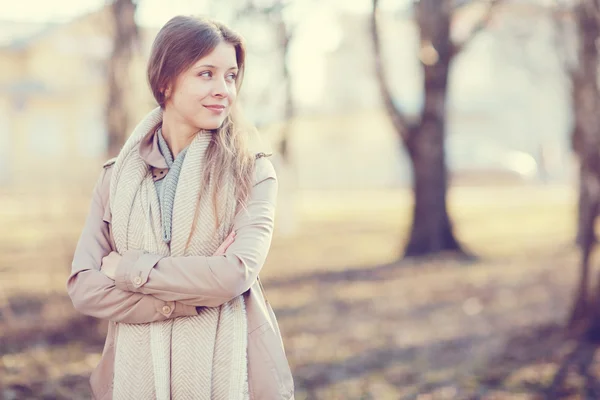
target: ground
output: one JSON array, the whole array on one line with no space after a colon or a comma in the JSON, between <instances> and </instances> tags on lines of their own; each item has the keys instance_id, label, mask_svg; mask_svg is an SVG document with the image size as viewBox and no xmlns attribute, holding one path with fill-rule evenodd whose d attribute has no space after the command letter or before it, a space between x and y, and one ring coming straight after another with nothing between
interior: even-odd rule
<instances>
[{"instance_id":1,"label":"ground","mask_svg":"<svg viewBox=\"0 0 600 400\"><path fill-rule=\"evenodd\" d=\"M268 297L278 318L296 385L296 400L321 399L541 399L566 353L576 344L562 334L578 271L578 257L573 245L575 200L571 188L542 186L453 188L449 203L458 238L480 258L472 261L438 258L421 261L398 261L410 221L410 193L402 190L370 192L307 192L296 194L298 218L296 234L275 237L267 264L261 274ZM87 210L89 191L82 189L67 196L57 190L38 198L29 193L0 193L0 244L0 387L5 399L89 399L87 378L100 357L106 325L75 313L64 289L73 250ZM584 380L576 371L570 371L564 384L552 394L557 398L584 399ZM598 369L592 359L592 375Z\"/></svg>"}]
</instances>

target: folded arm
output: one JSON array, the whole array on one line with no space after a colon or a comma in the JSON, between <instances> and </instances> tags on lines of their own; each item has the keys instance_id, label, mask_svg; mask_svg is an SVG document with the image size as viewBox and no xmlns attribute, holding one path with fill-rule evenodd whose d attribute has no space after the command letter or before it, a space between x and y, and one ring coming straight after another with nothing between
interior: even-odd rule
<instances>
[{"instance_id":1,"label":"folded arm","mask_svg":"<svg viewBox=\"0 0 600 400\"><path fill-rule=\"evenodd\" d=\"M115 282L100 271L102 259L112 251L107 223L103 219L108 193L108 185L110 181L110 173L105 168L94 190L91 206L74 254L71 273L67 281L67 290L75 308L80 312L97 318L129 323L143 323L159 321L182 316L198 315L195 307L174 301L164 301L150 295L122 290L116 287ZM131 255L122 257L126 260Z\"/></svg>"},{"instance_id":2,"label":"folded arm","mask_svg":"<svg viewBox=\"0 0 600 400\"><path fill-rule=\"evenodd\" d=\"M164 301L178 301L187 305L215 307L227 302L248 290L256 280L267 256L272 240L278 184L272 164L267 159L258 159L257 164L257 176L248 201L247 208L241 211L235 216L233 228L236 234L235 239L222 256L199 256L163 257L137 250L127 251L117 267L115 281L117 288L134 293L150 294Z\"/></svg>"}]
</instances>

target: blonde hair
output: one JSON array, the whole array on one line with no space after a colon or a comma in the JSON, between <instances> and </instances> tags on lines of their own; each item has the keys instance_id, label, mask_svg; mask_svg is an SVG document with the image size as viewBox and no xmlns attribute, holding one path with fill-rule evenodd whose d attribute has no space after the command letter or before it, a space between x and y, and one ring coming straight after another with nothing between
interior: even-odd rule
<instances>
[{"instance_id":1,"label":"blonde hair","mask_svg":"<svg viewBox=\"0 0 600 400\"><path fill-rule=\"evenodd\" d=\"M238 34L220 22L204 17L177 16L168 21L158 33L153 44L147 71L149 84L156 101L164 110L165 100L164 89L175 82L177 77L193 65L196 61L212 52L218 44L224 42L232 45L235 49L238 72L235 84L238 91L240 91L244 73L246 53L244 39ZM254 129L242 121L239 107L234 103L228 116L221 127L212 131L213 137L206 154L206 172L204 176L204 187L208 187L212 183L214 187L213 195L215 211L215 215L219 215L217 211L217 192L224 182L227 171L231 171L234 177L236 198L240 206L245 207L253 184L254 158L248 149L249 131Z\"/></svg>"}]
</instances>

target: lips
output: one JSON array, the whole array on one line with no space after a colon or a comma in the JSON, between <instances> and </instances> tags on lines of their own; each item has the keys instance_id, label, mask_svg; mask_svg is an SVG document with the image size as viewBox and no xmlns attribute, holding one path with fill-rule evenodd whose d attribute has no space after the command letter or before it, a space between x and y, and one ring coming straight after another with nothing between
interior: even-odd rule
<instances>
[{"instance_id":1,"label":"lips","mask_svg":"<svg viewBox=\"0 0 600 400\"><path fill-rule=\"evenodd\" d=\"M223 105L205 105L204 107L210 110L215 111L223 111L226 107Z\"/></svg>"}]
</instances>

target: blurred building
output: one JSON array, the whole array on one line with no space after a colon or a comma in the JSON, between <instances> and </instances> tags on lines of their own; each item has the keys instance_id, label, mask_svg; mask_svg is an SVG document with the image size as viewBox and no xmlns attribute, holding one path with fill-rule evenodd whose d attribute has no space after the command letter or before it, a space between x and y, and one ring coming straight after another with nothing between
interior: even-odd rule
<instances>
[{"instance_id":1,"label":"blurred building","mask_svg":"<svg viewBox=\"0 0 600 400\"><path fill-rule=\"evenodd\" d=\"M112 49L109 8L105 8L81 16L65 24L37 24L2 22L0 32L0 140L0 180L11 184L69 182L87 173L86 167L97 168L99 163L89 163L90 159L103 159L107 141L104 119L106 91L106 60ZM147 108L149 103L144 74L136 73L134 77L132 103L133 111ZM136 60L133 67L138 68L144 60ZM142 35L151 35L155 33L142 30Z\"/></svg>"}]
</instances>

